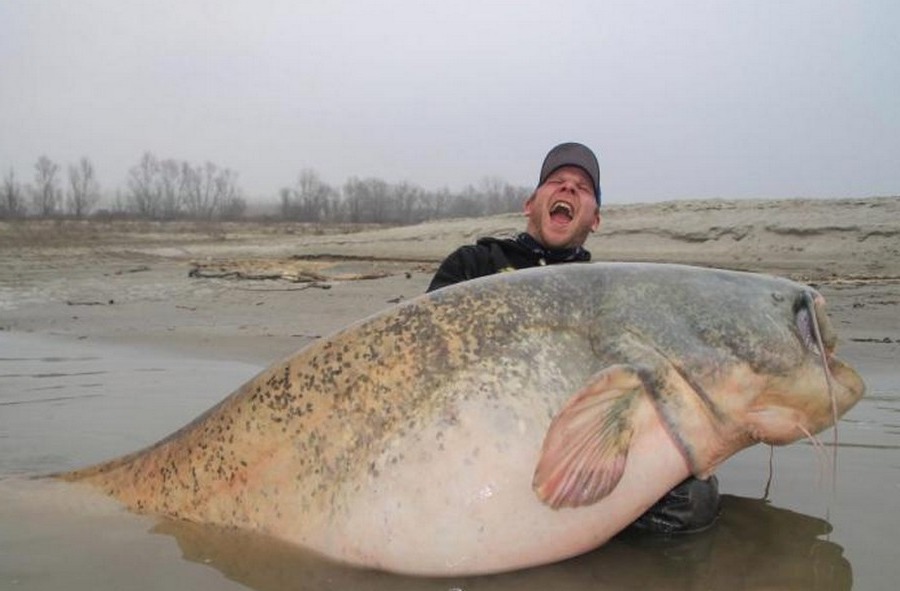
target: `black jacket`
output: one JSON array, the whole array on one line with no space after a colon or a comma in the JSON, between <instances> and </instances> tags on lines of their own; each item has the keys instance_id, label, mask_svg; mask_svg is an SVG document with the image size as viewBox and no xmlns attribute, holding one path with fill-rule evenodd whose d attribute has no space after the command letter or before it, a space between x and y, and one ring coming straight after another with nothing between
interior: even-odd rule
<instances>
[{"instance_id":1,"label":"black jacket","mask_svg":"<svg viewBox=\"0 0 900 591\"><path fill-rule=\"evenodd\" d=\"M551 264L571 262L586 262L591 260L590 252L582 248L555 250L548 250L526 233L521 233L515 239L481 238L473 245L462 246L448 256L440 265L427 290L431 291L452 284L503 271L520 269Z\"/></svg>"}]
</instances>

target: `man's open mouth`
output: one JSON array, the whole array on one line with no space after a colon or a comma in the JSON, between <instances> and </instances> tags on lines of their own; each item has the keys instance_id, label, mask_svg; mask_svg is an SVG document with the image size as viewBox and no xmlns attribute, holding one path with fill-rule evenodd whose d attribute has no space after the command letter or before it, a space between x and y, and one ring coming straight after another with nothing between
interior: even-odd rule
<instances>
[{"instance_id":1,"label":"man's open mouth","mask_svg":"<svg viewBox=\"0 0 900 591\"><path fill-rule=\"evenodd\" d=\"M555 221L571 221L574 217L574 208L569 203L562 201L555 201L550 208L550 217Z\"/></svg>"}]
</instances>

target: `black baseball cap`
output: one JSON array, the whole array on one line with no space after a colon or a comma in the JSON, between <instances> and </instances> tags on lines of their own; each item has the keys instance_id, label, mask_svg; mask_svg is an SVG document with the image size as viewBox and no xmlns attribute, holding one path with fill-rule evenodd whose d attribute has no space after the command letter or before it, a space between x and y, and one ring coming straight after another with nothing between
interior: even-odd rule
<instances>
[{"instance_id":1,"label":"black baseball cap","mask_svg":"<svg viewBox=\"0 0 900 591\"><path fill-rule=\"evenodd\" d=\"M544 160L541 170L538 186L542 185L555 170L565 166L575 166L581 168L592 180L596 199L599 206L601 200L600 173L598 161L591 149L581 143L570 142L560 144L550 150Z\"/></svg>"}]
</instances>

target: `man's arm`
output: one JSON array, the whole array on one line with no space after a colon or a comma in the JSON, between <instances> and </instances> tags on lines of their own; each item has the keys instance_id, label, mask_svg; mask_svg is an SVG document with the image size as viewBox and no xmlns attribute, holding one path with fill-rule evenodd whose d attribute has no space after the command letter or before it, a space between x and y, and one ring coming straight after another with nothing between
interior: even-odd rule
<instances>
[{"instance_id":1,"label":"man's arm","mask_svg":"<svg viewBox=\"0 0 900 591\"><path fill-rule=\"evenodd\" d=\"M466 280L462 258L460 251L462 249L458 249L443 260L427 288L427 292L433 291L442 287Z\"/></svg>"},{"instance_id":2,"label":"man's arm","mask_svg":"<svg viewBox=\"0 0 900 591\"><path fill-rule=\"evenodd\" d=\"M489 247L478 244L473 245L467 245L459 248L446 257L440 265L427 289L428 292L456 283L495 273L497 270L492 263Z\"/></svg>"}]
</instances>

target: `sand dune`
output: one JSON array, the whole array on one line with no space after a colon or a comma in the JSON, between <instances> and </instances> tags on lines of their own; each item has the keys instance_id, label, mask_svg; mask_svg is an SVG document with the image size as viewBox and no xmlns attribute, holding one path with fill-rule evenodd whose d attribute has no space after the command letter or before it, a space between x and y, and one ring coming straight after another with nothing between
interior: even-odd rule
<instances>
[{"instance_id":1,"label":"sand dune","mask_svg":"<svg viewBox=\"0 0 900 591\"><path fill-rule=\"evenodd\" d=\"M607 206L602 209L603 224L587 243L596 260L681 262L788 274L808 279L823 280L838 278L900 278L900 197L851 200L689 201L642 205ZM457 246L487 235L514 235L524 227L524 219L518 213L484 218L432 222L418 225L335 236L312 236L299 238L292 253L296 255L333 255L409 259L437 261Z\"/></svg>"}]
</instances>

